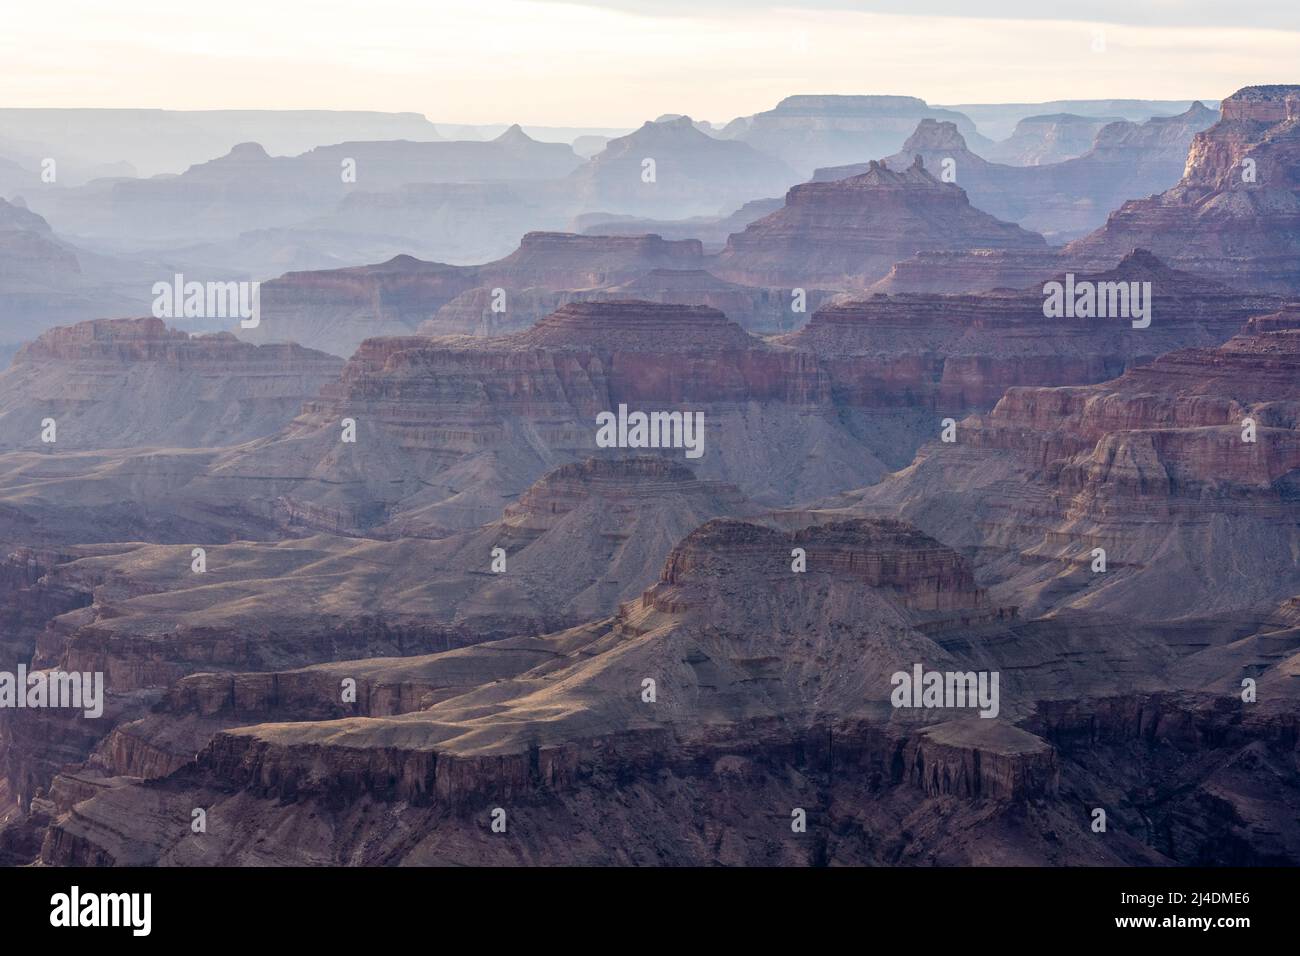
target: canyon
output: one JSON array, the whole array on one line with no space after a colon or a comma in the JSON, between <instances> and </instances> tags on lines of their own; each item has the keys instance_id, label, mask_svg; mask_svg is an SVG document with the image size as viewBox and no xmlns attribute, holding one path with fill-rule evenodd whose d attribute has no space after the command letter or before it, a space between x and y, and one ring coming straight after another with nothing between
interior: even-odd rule
<instances>
[{"instance_id":1,"label":"canyon","mask_svg":"<svg viewBox=\"0 0 1300 956\"><path fill-rule=\"evenodd\" d=\"M1277 866L1300 860L1300 292L1295 245L1300 86L1261 86L1216 101L1073 101L938 108L912 96L789 96L772 109L716 125L671 112L629 130L583 127L556 143L518 125L438 126L414 114L298 115L194 114L194 141L141 157L140 129L174 129L183 114L123 115L105 147L72 166L116 172L44 185L0 162L0 340L13 351L0 388L0 673L73 671L103 678L103 710L0 706L0 863L13 866L830 866ZM136 297L182 268L190 278L262 278L260 324L154 319ZM1149 288L1146 317L1049 315L1050 282ZM607 425L636 414L701 423L697 441L642 443ZM985 697L896 695L897 674L947 674ZM44 111L28 118L32 138L59 133Z\"/></svg>"}]
</instances>

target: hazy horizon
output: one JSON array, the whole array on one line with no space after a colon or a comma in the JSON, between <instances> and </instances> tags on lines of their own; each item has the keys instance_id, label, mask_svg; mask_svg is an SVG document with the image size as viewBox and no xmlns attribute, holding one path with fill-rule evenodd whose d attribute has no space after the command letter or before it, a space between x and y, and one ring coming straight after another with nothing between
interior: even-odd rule
<instances>
[{"instance_id":1,"label":"hazy horizon","mask_svg":"<svg viewBox=\"0 0 1300 956\"><path fill-rule=\"evenodd\" d=\"M1046 102L1061 99L1218 100L1243 86L1284 81L1300 53L1300 18L1284 4L1265 3L1227 12L1205 3L1178 9L1162 3L1104 4L1099 19L1071 19L1013 0L970 14L951 3L925 3L923 12L897 12L917 5L810 0L742 5L720 0L650 4L637 0L561 3L550 0L444 0L435 9L407 0L376 0L361 17L339 0L311 4L290 0L273 8L246 0L228 0L218 24L207 13L177 9L159 0L130 0L105 9L87 0L61 0L10 12L0 44L0 107L174 109L309 109L414 112L441 123L630 128L663 113L683 113L715 123L769 109L785 96L803 93L911 95L939 105Z\"/></svg>"}]
</instances>

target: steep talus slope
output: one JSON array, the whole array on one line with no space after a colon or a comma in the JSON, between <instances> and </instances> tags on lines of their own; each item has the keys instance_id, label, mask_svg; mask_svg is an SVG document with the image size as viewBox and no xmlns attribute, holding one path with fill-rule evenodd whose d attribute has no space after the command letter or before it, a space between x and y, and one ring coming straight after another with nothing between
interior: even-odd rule
<instances>
[{"instance_id":1,"label":"steep talus slope","mask_svg":"<svg viewBox=\"0 0 1300 956\"><path fill-rule=\"evenodd\" d=\"M882 471L858 412L838 406L815 356L766 344L710 308L631 302L570 303L526 331L494 339L405 337L367 340L351 359L338 382L327 387L280 436L230 451L201 483L206 495L326 530L388 535L396 532L435 534L483 523L547 469L597 452L598 414L619 410L703 415L702 445L689 455L685 446L658 451L691 465L700 476L734 483L754 499L779 505L841 487L846 473L874 480ZM344 419L356 422L356 442L343 441Z\"/></svg>"}]
</instances>

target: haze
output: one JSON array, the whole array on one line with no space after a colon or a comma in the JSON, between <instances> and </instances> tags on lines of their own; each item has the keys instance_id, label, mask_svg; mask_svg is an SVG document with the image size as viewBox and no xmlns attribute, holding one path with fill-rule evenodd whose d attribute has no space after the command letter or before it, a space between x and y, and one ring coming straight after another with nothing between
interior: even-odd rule
<instances>
[{"instance_id":1,"label":"haze","mask_svg":"<svg viewBox=\"0 0 1300 956\"><path fill-rule=\"evenodd\" d=\"M361 8L349 0L226 1L217 20L207 4L184 10L165 0L130 0L106 6L93 0L59 0L7 9L0 39L0 105L14 107L151 107L172 109L315 108L415 111L441 122L482 123L512 121L535 124L631 127L670 110L717 122L765 109L790 93L906 93L937 103L1021 102L1069 98L1216 98L1231 90L1285 76L1300 55L1300 25L1286 4L1262 3L1239 9L1205 4L1101 4L1105 21L1066 20L1039 5L1014 2L986 5L978 18L961 15L960 4L840 3L828 0L784 4L620 2L560 3L543 0L374 0Z\"/></svg>"}]
</instances>

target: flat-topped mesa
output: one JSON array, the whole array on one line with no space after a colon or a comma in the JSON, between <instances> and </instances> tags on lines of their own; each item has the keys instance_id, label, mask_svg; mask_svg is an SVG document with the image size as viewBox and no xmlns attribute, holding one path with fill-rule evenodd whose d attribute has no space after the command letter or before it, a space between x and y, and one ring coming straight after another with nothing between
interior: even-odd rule
<instances>
[{"instance_id":1,"label":"flat-topped mesa","mask_svg":"<svg viewBox=\"0 0 1300 956\"><path fill-rule=\"evenodd\" d=\"M851 404L890 405L905 401L953 414L990 407L1012 386L1089 384L1113 378L1130 366L1182 347L1218 345L1237 332L1250 316L1279 307L1279 298L1265 295L1242 295L1217 282L1172 269L1145 250L1133 250L1114 267L1101 273L1080 272L1076 282L1119 283L1128 295L1137 283L1150 283L1149 327L1134 329L1131 318L1045 318L1043 284L1016 291L1004 289L968 295L906 293L845 299L819 309L802 330L776 339L775 343L814 353L824 360L838 394Z\"/></svg>"},{"instance_id":2,"label":"flat-topped mesa","mask_svg":"<svg viewBox=\"0 0 1300 956\"><path fill-rule=\"evenodd\" d=\"M1227 121L1254 122L1270 125L1290 119L1300 118L1300 85L1290 84L1274 84L1244 87L1223 101L1220 108L1223 119Z\"/></svg>"},{"instance_id":3,"label":"flat-topped mesa","mask_svg":"<svg viewBox=\"0 0 1300 956\"><path fill-rule=\"evenodd\" d=\"M1045 239L974 208L961 187L934 179L919 160L907 169L894 170L874 160L863 174L829 182L808 182L794 187L787 193L785 206L733 235L709 268L724 278L752 284L803 287L862 288L883 277L894 263L921 251L985 248L1045 251Z\"/></svg>"},{"instance_id":4,"label":"flat-topped mesa","mask_svg":"<svg viewBox=\"0 0 1300 956\"><path fill-rule=\"evenodd\" d=\"M1075 261L1089 261L1135 245L1146 246L1172 264L1250 288L1294 294L1300 291L1300 187L1294 172L1300 164L1300 85L1248 87L1223 101L1221 121L1194 135L1181 182L1159 194L1126 202L1098 230L1069 244L1063 253Z\"/></svg>"},{"instance_id":5,"label":"flat-topped mesa","mask_svg":"<svg viewBox=\"0 0 1300 956\"><path fill-rule=\"evenodd\" d=\"M50 329L20 349L13 361L31 365L40 362L162 362L180 369L210 366L230 371L250 364L272 366L285 373L312 367L336 371L342 368L341 359L292 343L278 345L256 346L240 340L230 333L192 334L167 327L161 318L147 317L127 319L98 319Z\"/></svg>"},{"instance_id":6,"label":"flat-topped mesa","mask_svg":"<svg viewBox=\"0 0 1300 956\"><path fill-rule=\"evenodd\" d=\"M641 606L674 612L719 601L718 586L724 580L737 579L756 589L790 579L793 548L805 551L807 574L827 574L891 593L904 608L918 612L982 611L988 608L984 592L975 585L972 569L962 556L903 521L885 518L871 518L812 525L793 532L781 532L765 526L732 519L711 520L687 537L669 555L658 583L643 594Z\"/></svg>"},{"instance_id":7,"label":"flat-topped mesa","mask_svg":"<svg viewBox=\"0 0 1300 956\"><path fill-rule=\"evenodd\" d=\"M576 289L628 280L654 268L698 268L703 260L703 244L697 239L666 240L655 234L636 236L600 236L553 232L531 232L524 235L517 250L501 260L474 268L485 278L497 275L508 277L515 283L557 289Z\"/></svg>"},{"instance_id":8,"label":"flat-topped mesa","mask_svg":"<svg viewBox=\"0 0 1300 956\"><path fill-rule=\"evenodd\" d=\"M1001 289L1021 289L1036 281L1044 280L1067 264L1057 249L1044 249L1039 251L976 249L955 251L921 251L895 262L884 276L868 287L868 291L884 293L975 293Z\"/></svg>"},{"instance_id":9,"label":"flat-topped mesa","mask_svg":"<svg viewBox=\"0 0 1300 956\"><path fill-rule=\"evenodd\" d=\"M697 269L703 263L703 247L697 239L666 240L657 235L603 236L550 232L525 233L517 249L502 259L480 265L459 266L423 261L405 254L379 264L341 269L291 273L261 285L262 323L255 329L239 331L249 341L296 341L346 356L370 336L409 334L455 298L473 292L486 295L489 308L515 309L514 295L531 296L542 292L597 288L629 281L654 269ZM444 332L452 329L437 326L428 331Z\"/></svg>"},{"instance_id":10,"label":"flat-topped mesa","mask_svg":"<svg viewBox=\"0 0 1300 956\"><path fill-rule=\"evenodd\" d=\"M1289 331L1300 328L1300 303L1289 303L1279 311L1274 313L1252 317L1242 329L1242 338L1248 337L1258 333L1278 331ZM1225 347L1231 346L1233 342L1225 343ZM1265 338L1259 341L1270 341Z\"/></svg>"},{"instance_id":11,"label":"flat-topped mesa","mask_svg":"<svg viewBox=\"0 0 1300 956\"><path fill-rule=\"evenodd\" d=\"M630 488L642 491L656 486L679 487L697 480L693 470L680 462L662 457L646 456L630 456L623 458L593 458L564 465L546 474L521 495L518 502L507 507L505 513L507 517L529 511L543 510L552 514L571 510L562 503L564 499L580 500L610 492L620 496Z\"/></svg>"},{"instance_id":12,"label":"flat-topped mesa","mask_svg":"<svg viewBox=\"0 0 1300 956\"><path fill-rule=\"evenodd\" d=\"M761 348L761 343L716 309L705 306L691 306L634 301L611 301L595 303L571 303L539 321L531 328L508 338L512 348L581 349L599 352L691 352Z\"/></svg>"},{"instance_id":13,"label":"flat-topped mesa","mask_svg":"<svg viewBox=\"0 0 1300 956\"><path fill-rule=\"evenodd\" d=\"M720 310L749 332L769 332L790 329L833 295L822 289L804 288L801 297L792 289L758 288L726 281L703 269L682 270L656 269L628 282L605 289L573 293L575 301L611 301L617 299L634 299L664 303L706 306ZM798 298L806 311L797 314L792 307Z\"/></svg>"},{"instance_id":14,"label":"flat-topped mesa","mask_svg":"<svg viewBox=\"0 0 1300 956\"><path fill-rule=\"evenodd\" d=\"M493 288L481 287L462 294L440 308L435 316L420 325L417 333L430 336L464 334L488 337L521 331L570 302L611 302L631 300L682 305L707 306L721 311L747 331L764 332L787 330L807 315L792 311L793 291L759 288L727 282L702 269L655 268L629 281L595 288L555 291L536 287L509 291L508 307L501 311ZM810 312L830 296L822 290L805 289L802 302Z\"/></svg>"},{"instance_id":15,"label":"flat-topped mesa","mask_svg":"<svg viewBox=\"0 0 1300 956\"><path fill-rule=\"evenodd\" d=\"M513 528L550 526L555 520L594 500L603 501L605 507L645 508L647 503L660 504L669 496L684 496L699 500L705 513L743 513L747 508L737 488L720 482L701 480L688 465L664 456L638 455L618 458L592 458L564 465L546 474L527 489L516 502L504 509L504 523Z\"/></svg>"},{"instance_id":16,"label":"flat-topped mesa","mask_svg":"<svg viewBox=\"0 0 1300 956\"><path fill-rule=\"evenodd\" d=\"M196 448L235 444L276 432L344 368L342 359L293 344L256 346L224 333L193 335L167 327L159 318L98 319L49 330L20 349L9 368L0 373L0 447L32 447L39 444L40 432L32 427L47 418L56 420L58 445L76 448L177 447Z\"/></svg>"}]
</instances>

